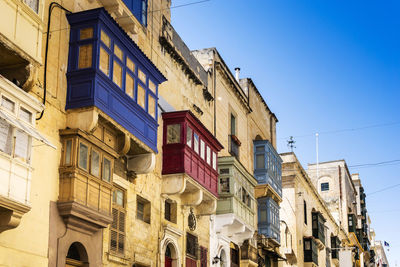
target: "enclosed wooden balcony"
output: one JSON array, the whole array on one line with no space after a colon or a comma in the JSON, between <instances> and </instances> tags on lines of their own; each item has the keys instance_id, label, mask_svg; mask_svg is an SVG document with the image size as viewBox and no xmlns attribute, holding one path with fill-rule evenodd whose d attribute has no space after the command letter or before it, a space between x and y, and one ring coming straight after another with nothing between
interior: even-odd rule
<instances>
[{"instance_id":1,"label":"enclosed wooden balcony","mask_svg":"<svg viewBox=\"0 0 400 267\"><path fill-rule=\"evenodd\" d=\"M257 183L256 179L248 172L234 156L228 157L220 157L218 160L219 179L219 199L218 201L215 222L217 232L221 232L230 237L232 241L238 244L242 244L247 239L252 237L257 226L256 215L256 203L254 193L254 188Z\"/></svg>"},{"instance_id":2,"label":"enclosed wooden balcony","mask_svg":"<svg viewBox=\"0 0 400 267\"><path fill-rule=\"evenodd\" d=\"M216 207L216 200L218 196L217 185L217 179L218 175L217 168L218 161L217 154L223 147L218 141L196 117L189 111L180 111L176 112L162 113L164 124L163 133L163 166L162 170L163 180L163 193L168 194L182 194L189 205L198 205L205 201L212 205L214 212Z\"/></svg>"},{"instance_id":3,"label":"enclosed wooden balcony","mask_svg":"<svg viewBox=\"0 0 400 267\"><path fill-rule=\"evenodd\" d=\"M128 132L134 136L137 141L148 147L153 151L157 153L158 85L166 80L162 74L136 44L110 15L104 8L100 8L69 14L67 18L71 28L67 78L67 93L66 110L71 111L96 107L108 117L116 125L122 126Z\"/></svg>"},{"instance_id":4,"label":"enclosed wooden balcony","mask_svg":"<svg viewBox=\"0 0 400 267\"><path fill-rule=\"evenodd\" d=\"M105 228L108 224L112 222L111 205L112 195L112 184L113 164L116 154L111 148L81 131L77 130L64 130L60 133L63 146L62 160L59 171L60 175L58 207L60 215L62 216L68 227L78 229L85 232L92 233L101 228Z\"/></svg>"},{"instance_id":5,"label":"enclosed wooden balcony","mask_svg":"<svg viewBox=\"0 0 400 267\"><path fill-rule=\"evenodd\" d=\"M305 265L303 266L309 266L311 267L318 266L318 251L317 244L314 237L304 237L303 240L304 261Z\"/></svg>"},{"instance_id":6,"label":"enclosed wooden balcony","mask_svg":"<svg viewBox=\"0 0 400 267\"><path fill-rule=\"evenodd\" d=\"M320 212L312 212L312 229L313 237L316 239L319 249L321 249L325 248L325 228L324 224L326 221Z\"/></svg>"}]
</instances>

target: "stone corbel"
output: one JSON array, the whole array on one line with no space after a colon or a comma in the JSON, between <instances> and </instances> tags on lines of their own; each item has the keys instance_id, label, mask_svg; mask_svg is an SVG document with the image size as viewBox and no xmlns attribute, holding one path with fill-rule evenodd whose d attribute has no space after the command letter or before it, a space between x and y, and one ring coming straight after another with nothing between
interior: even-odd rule
<instances>
[{"instance_id":1,"label":"stone corbel","mask_svg":"<svg viewBox=\"0 0 400 267\"><path fill-rule=\"evenodd\" d=\"M30 210L30 207L22 204L20 204L11 200L6 198L0 197L0 233L7 230L15 228L19 225L21 220L22 216Z\"/></svg>"},{"instance_id":2,"label":"stone corbel","mask_svg":"<svg viewBox=\"0 0 400 267\"><path fill-rule=\"evenodd\" d=\"M186 187L186 179L181 175L170 175L166 176L163 176L162 183L162 193L168 195L181 194L185 191Z\"/></svg>"},{"instance_id":3,"label":"stone corbel","mask_svg":"<svg viewBox=\"0 0 400 267\"><path fill-rule=\"evenodd\" d=\"M215 214L217 206L217 201L215 200L210 200L208 201L203 201L197 208L197 214L202 216L203 215L210 215Z\"/></svg>"},{"instance_id":4,"label":"stone corbel","mask_svg":"<svg viewBox=\"0 0 400 267\"><path fill-rule=\"evenodd\" d=\"M88 133L89 133L93 132L96 128L98 123L99 114L98 113L95 109L92 109L88 110L79 110L71 112L67 114L67 127L71 128L72 129L80 129Z\"/></svg>"},{"instance_id":5,"label":"stone corbel","mask_svg":"<svg viewBox=\"0 0 400 267\"><path fill-rule=\"evenodd\" d=\"M184 193L181 198L182 200L182 204L186 206L198 206L203 200L203 191L199 189L196 189L196 190Z\"/></svg>"},{"instance_id":6,"label":"stone corbel","mask_svg":"<svg viewBox=\"0 0 400 267\"><path fill-rule=\"evenodd\" d=\"M141 154L130 156L128 156L127 167L128 171L132 171L137 174L144 174L152 172L155 168L156 158L154 153L144 153L146 154Z\"/></svg>"},{"instance_id":7,"label":"stone corbel","mask_svg":"<svg viewBox=\"0 0 400 267\"><path fill-rule=\"evenodd\" d=\"M36 85L38 78L38 68L32 64L30 62L25 68L26 72L28 73L28 77L25 82L22 86L23 90L27 92L31 91L34 86Z\"/></svg>"}]
</instances>

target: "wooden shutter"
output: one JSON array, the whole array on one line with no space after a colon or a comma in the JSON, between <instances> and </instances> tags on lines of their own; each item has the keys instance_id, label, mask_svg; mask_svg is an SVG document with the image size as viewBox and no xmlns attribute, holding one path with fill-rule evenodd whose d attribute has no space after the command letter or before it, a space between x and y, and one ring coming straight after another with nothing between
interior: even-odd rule
<instances>
[{"instance_id":1,"label":"wooden shutter","mask_svg":"<svg viewBox=\"0 0 400 267\"><path fill-rule=\"evenodd\" d=\"M201 246L200 249L200 261L201 267L207 267L207 248Z\"/></svg>"},{"instance_id":2,"label":"wooden shutter","mask_svg":"<svg viewBox=\"0 0 400 267\"><path fill-rule=\"evenodd\" d=\"M125 243L125 210L114 208L113 207L112 213L113 217L113 221L111 225L110 236L110 250L117 253L122 254L124 253Z\"/></svg>"}]
</instances>

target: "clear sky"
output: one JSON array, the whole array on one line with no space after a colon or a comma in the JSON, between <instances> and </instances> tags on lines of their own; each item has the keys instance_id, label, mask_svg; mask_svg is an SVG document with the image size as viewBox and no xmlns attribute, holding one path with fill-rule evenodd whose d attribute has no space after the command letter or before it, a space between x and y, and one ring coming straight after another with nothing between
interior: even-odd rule
<instances>
[{"instance_id":1,"label":"clear sky","mask_svg":"<svg viewBox=\"0 0 400 267\"><path fill-rule=\"evenodd\" d=\"M400 1L337 0L331 1L301 0L212 0L197 4L172 9L172 24L190 49L216 47L230 68L241 67L241 77L251 77L269 106L279 119L277 132L279 153L288 151L286 141L288 136L295 135L296 145L295 152L305 168L316 159L314 133L320 131L319 146L320 161L345 159L349 166L395 160L400 160L400 14ZM390 163L349 168L353 172L359 172L367 195L367 205L378 240L386 240L390 245L390 250L387 254L391 265L400 264L400 161ZM190 3L197 0L172 0L172 6ZM357 129L352 131L336 131L343 129ZM385 191L375 192L388 187Z\"/></svg>"}]
</instances>

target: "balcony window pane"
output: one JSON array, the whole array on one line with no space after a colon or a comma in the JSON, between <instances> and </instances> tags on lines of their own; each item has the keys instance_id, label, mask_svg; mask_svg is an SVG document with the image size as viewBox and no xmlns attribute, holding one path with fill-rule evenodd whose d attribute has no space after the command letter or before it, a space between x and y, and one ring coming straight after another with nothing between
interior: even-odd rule
<instances>
[{"instance_id":1,"label":"balcony window pane","mask_svg":"<svg viewBox=\"0 0 400 267\"><path fill-rule=\"evenodd\" d=\"M263 152L264 150L264 146L257 146L256 149L257 152Z\"/></svg>"},{"instance_id":2,"label":"balcony window pane","mask_svg":"<svg viewBox=\"0 0 400 267\"><path fill-rule=\"evenodd\" d=\"M155 98L150 95L149 94L148 101L148 113L153 117L155 117L156 113L156 103Z\"/></svg>"},{"instance_id":3,"label":"balcony window pane","mask_svg":"<svg viewBox=\"0 0 400 267\"><path fill-rule=\"evenodd\" d=\"M304 242L305 250L311 250L311 242L309 240L305 240Z\"/></svg>"},{"instance_id":4,"label":"balcony window pane","mask_svg":"<svg viewBox=\"0 0 400 267\"><path fill-rule=\"evenodd\" d=\"M1 105L6 109L14 113L15 111L15 103L12 101L4 97L3 96Z\"/></svg>"},{"instance_id":5,"label":"balcony window pane","mask_svg":"<svg viewBox=\"0 0 400 267\"><path fill-rule=\"evenodd\" d=\"M203 159L205 159L205 144L203 140L200 140L200 157Z\"/></svg>"},{"instance_id":6,"label":"balcony window pane","mask_svg":"<svg viewBox=\"0 0 400 267\"><path fill-rule=\"evenodd\" d=\"M104 157L103 160L103 177L102 175L104 181L110 182L111 178L111 161L108 159Z\"/></svg>"},{"instance_id":7,"label":"balcony window pane","mask_svg":"<svg viewBox=\"0 0 400 267\"><path fill-rule=\"evenodd\" d=\"M267 210L260 210L260 216L259 221L262 222L267 222Z\"/></svg>"},{"instance_id":8,"label":"balcony window pane","mask_svg":"<svg viewBox=\"0 0 400 267\"><path fill-rule=\"evenodd\" d=\"M217 165L217 156L215 152L212 153L213 156L212 161L212 165L213 169L215 169L216 171Z\"/></svg>"},{"instance_id":9,"label":"balcony window pane","mask_svg":"<svg viewBox=\"0 0 400 267\"><path fill-rule=\"evenodd\" d=\"M71 161L72 149L72 140L67 140L66 143L65 161L65 165L71 165Z\"/></svg>"},{"instance_id":10,"label":"balcony window pane","mask_svg":"<svg viewBox=\"0 0 400 267\"><path fill-rule=\"evenodd\" d=\"M80 40L82 40L89 39L93 37L93 28L85 28L80 30Z\"/></svg>"},{"instance_id":11,"label":"balcony window pane","mask_svg":"<svg viewBox=\"0 0 400 267\"><path fill-rule=\"evenodd\" d=\"M179 142L181 142L180 138L181 126L180 124L172 124L167 126L167 144L181 143Z\"/></svg>"},{"instance_id":12,"label":"balcony window pane","mask_svg":"<svg viewBox=\"0 0 400 267\"><path fill-rule=\"evenodd\" d=\"M193 143L194 151L197 153L199 153L199 138L198 134L194 133L194 145Z\"/></svg>"},{"instance_id":13,"label":"balcony window pane","mask_svg":"<svg viewBox=\"0 0 400 267\"><path fill-rule=\"evenodd\" d=\"M13 137L12 136L12 128L5 120L1 119L0 120L0 150L10 155L11 154L12 142Z\"/></svg>"},{"instance_id":14,"label":"balcony window pane","mask_svg":"<svg viewBox=\"0 0 400 267\"><path fill-rule=\"evenodd\" d=\"M24 0L25 3L36 13L40 12L39 11L39 0Z\"/></svg>"},{"instance_id":15,"label":"balcony window pane","mask_svg":"<svg viewBox=\"0 0 400 267\"><path fill-rule=\"evenodd\" d=\"M156 94L156 86L149 78L149 89Z\"/></svg>"},{"instance_id":16,"label":"balcony window pane","mask_svg":"<svg viewBox=\"0 0 400 267\"><path fill-rule=\"evenodd\" d=\"M19 115L20 119L29 123L32 123L32 113L23 108L21 108L20 111Z\"/></svg>"},{"instance_id":17,"label":"balcony window pane","mask_svg":"<svg viewBox=\"0 0 400 267\"><path fill-rule=\"evenodd\" d=\"M189 127L187 127L186 140L186 144L190 147L192 147L192 129Z\"/></svg>"},{"instance_id":18,"label":"balcony window pane","mask_svg":"<svg viewBox=\"0 0 400 267\"><path fill-rule=\"evenodd\" d=\"M15 135L16 140L15 141L15 156L18 157L25 159L27 159L28 155L29 137L29 135L23 131L17 129Z\"/></svg>"},{"instance_id":19,"label":"balcony window pane","mask_svg":"<svg viewBox=\"0 0 400 267\"><path fill-rule=\"evenodd\" d=\"M116 205L123 207L124 205L124 194L122 190L116 189L113 192L113 204Z\"/></svg>"},{"instance_id":20,"label":"balcony window pane","mask_svg":"<svg viewBox=\"0 0 400 267\"><path fill-rule=\"evenodd\" d=\"M110 39L108 35L103 31L101 31L101 41L108 47L110 47Z\"/></svg>"},{"instance_id":21,"label":"balcony window pane","mask_svg":"<svg viewBox=\"0 0 400 267\"><path fill-rule=\"evenodd\" d=\"M220 178L220 189L221 193L228 193L230 192L230 188L229 181L230 178Z\"/></svg>"},{"instance_id":22,"label":"balcony window pane","mask_svg":"<svg viewBox=\"0 0 400 267\"><path fill-rule=\"evenodd\" d=\"M141 81L146 84L146 74L139 69L138 70L138 76Z\"/></svg>"},{"instance_id":23,"label":"balcony window pane","mask_svg":"<svg viewBox=\"0 0 400 267\"><path fill-rule=\"evenodd\" d=\"M264 169L265 167L265 155L263 154L257 154L256 157L256 169Z\"/></svg>"},{"instance_id":24,"label":"balcony window pane","mask_svg":"<svg viewBox=\"0 0 400 267\"><path fill-rule=\"evenodd\" d=\"M127 68L131 70L133 72L135 72L135 65L133 61L129 58L127 56L126 64Z\"/></svg>"},{"instance_id":25,"label":"balcony window pane","mask_svg":"<svg viewBox=\"0 0 400 267\"><path fill-rule=\"evenodd\" d=\"M87 68L88 68L92 66L92 44L87 44L85 45L81 45L79 48L78 69Z\"/></svg>"},{"instance_id":26,"label":"balcony window pane","mask_svg":"<svg viewBox=\"0 0 400 267\"><path fill-rule=\"evenodd\" d=\"M109 55L103 47L100 47L99 69L108 76L109 76L110 68L110 63L109 59L110 57Z\"/></svg>"},{"instance_id":27,"label":"balcony window pane","mask_svg":"<svg viewBox=\"0 0 400 267\"><path fill-rule=\"evenodd\" d=\"M121 49L116 45L114 43L114 53L122 62L123 58L123 53Z\"/></svg>"},{"instance_id":28,"label":"balcony window pane","mask_svg":"<svg viewBox=\"0 0 400 267\"><path fill-rule=\"evenodd\" d=\"M100 173L100 157L99 153L94 150L92 150L91 159L91 174L97 177L99 177Z\"/></svg>"},{"instance_id":29,"label":"balcony window pane","mask_svg":"<svg viewBox=\"0 0 400 267\"><path fill-rule=\"evenodd\" d=\"M134 98L134 78L128 73L126 73L126 79L125 92L132 98Z\"/></svg>"},{"instance_id":30,"label":"balcony window pane","mask_svg":"<svg viewBox=\"0 0 400 267\"><path fill-rule=\"evenodd\" d=\"M145 109L145 96L146 98L145 90L139 83L138 85L137 102L141 107Z\"/></svg>"},{"instance_id":31,"label":"balcony window pane","mask_svg":"<svg viewBox=\"0 0 400 267\"><path fill-rule=\"evenodd\" d=\"M79 167L85 170L88 170L88 146L82 143L80 143L79 148L79 161L78 163Z\"/></svg>"},{"instance_id":32,"label":"balcony window pane","mask_svg":"<svg viewBox=\"0 0 400 267\"><path fill-rule=\"evenodd\" d=\"M207 146L206 151L206 160L207 164L211 165L211 151L210 147Z\"/></svg>"},{"instance_id":33,"label":"balcony window pane","mask_svg":"<svg viewBox=\"0 0 400 267\"><path fill-rule=\"evenodd\" d=\"M113 72L113 79L114 83L116 83L120 88L122 85L122 68L119 63L117 63L114 59Z\"/></svg>"}]
</instances>

